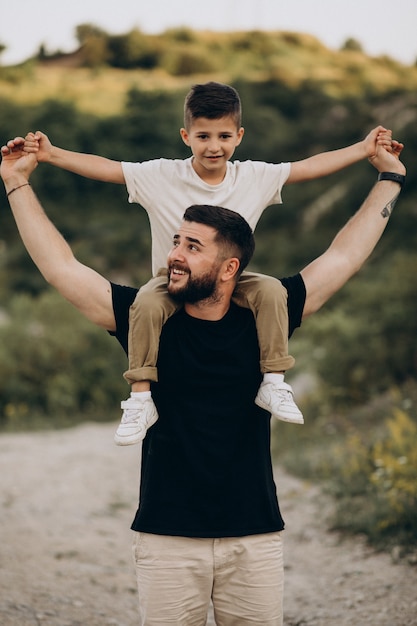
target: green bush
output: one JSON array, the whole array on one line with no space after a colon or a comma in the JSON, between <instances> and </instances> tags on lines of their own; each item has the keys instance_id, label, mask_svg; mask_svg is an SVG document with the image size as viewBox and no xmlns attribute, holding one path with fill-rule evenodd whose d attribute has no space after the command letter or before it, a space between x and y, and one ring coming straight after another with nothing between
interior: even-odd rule
<instances>
[{"instance_id":1,"label":"green bush","mask_svg":"<svg viewBox=\"0 0 417 626\"><path fill-rule=\"evenodd\" d=\"M344 288L334 303L306 323L306 339L310 344L310 368L319 376L321 392L334 408L353 406L368 402L371 397L395 386L401 386L409 379L417 379L417 347L412 338L417 336L417 317L414 312L417 299L417 284L414 277L417 266L417 256L411 253L395 252L388 257L389 262L380 259Z\"/></svg>"},{"instance_id":2,"label":"green bush","mask_svg":"<svg viewBox=\"0 0 417 626\"><path fill-rule=\"evenodd\" d=\"M15 296L7 309L2 312L0 327L0 424L2 428L12 430L31 427L43 420L50 426L57 426L64 422L73 424L87 418L100 420L117 419L120 399L130 390L121 375L128 364L121 348L113 338L84 318L56 293L48 290L36 299L26 295Z\"/></svg>"},{"instance_id":3,"label":"green bush","mask_svg":"<svg viewBox=\"0 0 417 626\"><path fill-rule=\"evenodd\" d=\"M115 67L128 69L135 68L141 68L150 70L158 66L161 53L156 44L155 40L146 36L139 29L134 29L125 35L110 36L107 41L109 53L109 64Z\"/></svg>"},{"instance_id":4,"label":"green bush","mask_svg":"<svg viewBox=\"0 0 417 626\"><path fill-rule=\"evenodd\" d=\"M191 47L185 44L168 50L161 61L161 67L173 76L190 76L195 74L212 72L221 70L221 62L216 61L216 59L200 51L199 47Z\"/></svg>"},{"instance_id":5,"label":"green bush","mask_svg":"<svg viewBox=\"0 0 417 626\"><path fill-rule=\"evenodd\" d=\"M374 544L385 547L389 544L417 545L417 446L417 425L405 411L395 410L393 417L386 420L384 436L374 441L355 435L348 438L346 442L335 450L338 461L332 481L332 492L338 497L337 510L334 521L335 528L366 534Z\"/></svg>"}]
</instances>

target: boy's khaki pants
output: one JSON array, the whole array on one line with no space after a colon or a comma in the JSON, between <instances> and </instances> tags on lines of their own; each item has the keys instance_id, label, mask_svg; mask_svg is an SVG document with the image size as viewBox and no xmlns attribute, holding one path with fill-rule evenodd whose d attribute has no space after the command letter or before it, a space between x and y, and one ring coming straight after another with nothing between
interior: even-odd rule
<instances>
[{"instance_id":1,"label":"boy's khaki pants","mask_svg":"<svg viewBox=\"0 0 417 626\"><path fill-rule=\"evenodd\" d=\"M260 362L261 372L284 372L294 366L294 358L288 354L288 325L287 292L279 280L269 276L248 272L243 272L234 291L233 300L238 305L251 309L255 317L260 349ZM130 309L128 346L129 368L124 374L125 379L131 384L142 380L157 381L157 362L160 336L163 324L179 307L169 296L167 290L167 269L161 269L156 276L140 289Z\"/></svg>"}]
</instances>

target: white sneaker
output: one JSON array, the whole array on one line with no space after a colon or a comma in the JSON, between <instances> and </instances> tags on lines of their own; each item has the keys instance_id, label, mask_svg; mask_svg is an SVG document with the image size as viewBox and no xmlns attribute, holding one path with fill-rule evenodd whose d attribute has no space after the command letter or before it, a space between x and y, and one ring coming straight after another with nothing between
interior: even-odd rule
<instances>
[{"instance_id":1,"label":"white sneaker","mask_svg":"<svg viewBox=\"0 0 417 626\"><path fill-rule=\"evenodd\" d=\"M114 439L117 445L130 445L138 443L144 439L147 431L158 419L158 414L152 398L144 400L130 397L125 401L120 402L123 413L121 421L117 429Z\"/></svg>"},{"instance_id":2,"label":"white sneaker","mask_svg":"<svg viewBox=\"0 0 417 626\"><path fill-rule=\"evenodd\" d=\"M293 391L290 385L284 382L262 382L255 399L255 403L262 408L271 413L271 416L283 421L300 424L304 423L303 415L295 404L293 396Z\"/></svg>"}]
</instances>

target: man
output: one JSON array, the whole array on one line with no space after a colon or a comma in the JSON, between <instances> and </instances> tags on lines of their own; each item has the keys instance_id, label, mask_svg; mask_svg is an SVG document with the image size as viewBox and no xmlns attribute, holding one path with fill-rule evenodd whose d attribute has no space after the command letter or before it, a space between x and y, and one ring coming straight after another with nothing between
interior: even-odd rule
<instances>
[{"instance_id":1,"label":"man","mask_svg":"<svg viewBox=\"0 0 417 626\"><path fill-rule=\"evenodd\" d=\"M253 237L247 224L237 213L216 207L196 206L187 209L168 257L168 291L185 306L168 320L161 335L158 362L159 379L152 390L160 417L144 439L141 474L140 504L131 528L136 532L134 549L140 608L140 624L160 624L205 625L208 605L212 599L217 626L260 624L264 626L282 626L283 568L281 533L284 526L277 499L270 455L270 416L253 403L261 376L255 322L250 311L236 306L230 301L237 278L253 252ZM14 216L26 248L47 281L92 321L114 334L126 350L129 308L138 290L113 284L75 259L69 247L43 211L28 182L36 163L35 157L24 153L21 137L2 147L1 173ZM326 252L293 277L282 280L287 291L290 333L309 315L318 310L362 265L383 233L404 180L405 168L398 158L403 146L393 141L391 153L380 147L372 161L382 175L357 213L338 234Z\"/></svg>"}]
</instances>

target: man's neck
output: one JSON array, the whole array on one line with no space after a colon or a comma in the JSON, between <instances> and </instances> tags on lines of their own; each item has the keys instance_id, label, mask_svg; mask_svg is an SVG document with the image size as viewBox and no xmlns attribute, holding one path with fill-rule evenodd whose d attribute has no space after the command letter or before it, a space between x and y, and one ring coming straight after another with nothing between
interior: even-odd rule
<instances>
[{"instance_id":1,"label":"man's neck","mask_svg":"<svg viewBox=\"0 0 417 626\"><path fill-rule=\"evenodd\" d=\"M223 297L219 301L214 302L209 299L203 300L195 304L185 303L184 305L184 309L188 315L192 317L209 321L217 321L223 318L230 308L230 298Z\"/></svg>"}]
</instances>

